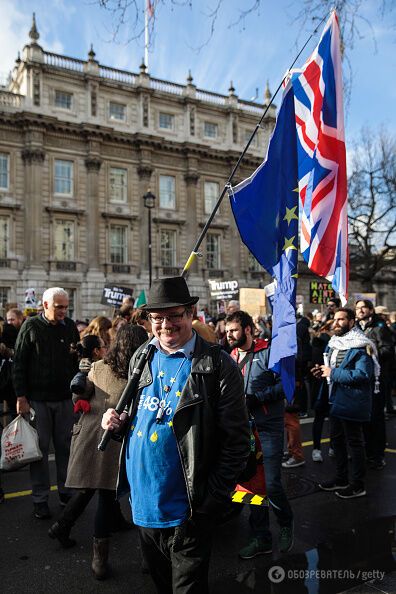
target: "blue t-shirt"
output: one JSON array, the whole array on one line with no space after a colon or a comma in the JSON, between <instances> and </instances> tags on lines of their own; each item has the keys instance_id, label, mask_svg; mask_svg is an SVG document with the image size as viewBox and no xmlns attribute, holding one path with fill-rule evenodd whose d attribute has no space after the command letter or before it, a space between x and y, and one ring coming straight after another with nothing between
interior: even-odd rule
<instances>
[{"instance_id":1,"label":"blue t-shirt","mask_svg":"<svg viewBox=\"0 0 396 594\"><path fill-rule=\"evenodd\" d=\"M134 523L142 527L155 528L173 527L181 524L189 516L189 504L186 486L175 436L172 429L173 423L172 419L191 369L191 357L195 344L196 334L192 339L177 352L167 355L159 350L158 342L153 341L157 348L150 364L153 383L142 391L136 415L132 423L126 450L126 471L131 490L131 504ZM155 421L160 405L165 410L160 424Z\"/></svg>"}]
</instances>

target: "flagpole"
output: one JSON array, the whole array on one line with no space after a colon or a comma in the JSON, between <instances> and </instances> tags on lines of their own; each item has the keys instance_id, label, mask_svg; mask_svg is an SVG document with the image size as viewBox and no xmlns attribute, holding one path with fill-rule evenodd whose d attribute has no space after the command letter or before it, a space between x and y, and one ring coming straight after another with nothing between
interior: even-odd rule
<instances>
[{"instance_id":1,"label":"flagpole","mask_svg":"<svg viewBox=\"0 0 396 594\"><path fill-rule=\"evenodd\" d=\"M199 249L227 191L231 187L231 183L241 163L265 117L273 103L287 76L287 74L293 67L314 35L316 35L321 25L328 17L328 13L327 13L318 24L314 30L310 35L298 53L278 86L269 103L266 107L259 121L256 125L248 141L232 171L203 229L193 249L190 254L181 274L182 277L186 277L190 268L199 254Z\"/></svg>"},{"instance_id":2,"label":"flagpole","mask_svg":"<svg viewBox=\"0 0 396 594\"><path fill-rule=\"evenodd\" d=\"M149 70L149 58L148 54L149 42L149 16L148 11L147 0L143 0L144 4L145 24L145 58L144 60L146 68L146 72L150 71Z\"/></svg>"}]
</instances>

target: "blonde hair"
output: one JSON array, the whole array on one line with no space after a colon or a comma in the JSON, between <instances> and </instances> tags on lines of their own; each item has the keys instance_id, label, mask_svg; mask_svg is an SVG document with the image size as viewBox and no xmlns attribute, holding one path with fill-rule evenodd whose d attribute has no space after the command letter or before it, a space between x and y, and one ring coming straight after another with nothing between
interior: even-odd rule
<instances>
[{"instance_id":1,"label":"blonde hair","mask_svg":"<svg viewBox=\"0 0 396 594\"><path fill-rule=\"evenodd\" d=\"M107 317L103 316L96 316L89 324L81 333L81 338L89 334L99 336L104 342L107 347L110 342L109 330L112 326L111 321Z\"/></svg>"}]
</instances>

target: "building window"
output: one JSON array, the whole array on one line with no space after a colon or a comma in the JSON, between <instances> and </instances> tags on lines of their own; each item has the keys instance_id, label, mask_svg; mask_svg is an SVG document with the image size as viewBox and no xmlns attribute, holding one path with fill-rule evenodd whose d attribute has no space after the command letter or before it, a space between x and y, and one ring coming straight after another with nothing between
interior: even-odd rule
<instances>
[{"instance_id":1,"label":"building window","mask_svg":"<svg viewBox=\"0 0 396 594\"><path fill-rule=\"evenodd\" d=\"M7 304L8 302L9 304L9 287L6 287L0 286L0 307L2 307L4 309ZM3 314L5 318L4 311L3 313Z\"/></svg>"},{"instance_id":2,"label":"building window","mask_svg":"<svg viewBox=\"0 0 396 594\"><path fill-rule=\"evenodd\" d=\"M116 264L125 264L127 261L127 240L126 227L121 225L110 225L110 239L109 243L110 249L110 259L111 263Z\"/></svg>"},{"instance_id":3,"label":"building window","mask_svg":"<svg viewBox=\"0 0 396 594\"><path fill-rule=\"evenodd\" d=\"M9 186L9 155L2 153L0 153L0 189L3 190L8 190Z\"/></svg>"},{"instance_id":4,"label":"building window","mask_svg":"<svg viewBox=\"0 0 396 594\"><path fill-rule=\"evenodd\" d=\"M125 121L126 117L126 105L113 102L109 102L109 119L114 120L121 121Z\"/></svg>"},{"instance_id":5,"label":"building window","mask_svg":"<svg viewBox=\"0 0 396 594\"><path fill-rule=\"evenodd\" d=\"M160 208L169 209L175 209L176 207L175 179L176 178L172 176L160 175L159 184L159 204Z\"/></svg>"},{"instance_id":6,"label":"building window","mask_svg":"<svg viewBox=\"0 0 396 594\"><path fill-rule=\"evenodd\" d=\"M162 267L172 267L176 266L176 231L172 230L162 229L160 236L160 262Z\"/></svg>"},{"instance_id":7,"label":"building window","mask_svg":"<svg viewBox=\"0 0 396 594\"><path fill-rule=\"evenodd\" d=\"M67 316L75 320L76 297L76 289L74 288L66 288L69 298L69 304Z\"/></svg>"},{"instance_id":8,"label":"building window","mask_svg":"<svg viewBox=\"0 0 396 594\"><path fill-rule=\"evenodd\" d=\"M204 136L208 138L217 138L218 134L218 125L214 123L205 121L207 122L204 122Z\"/></svg>"},{"instance_id":9,"label":"building window","mask_svg":"<svg viewBox=\"0 0 396 594\"><path fill-rule=\"evenodd\" d=\"M248 268L249 272L260 272L264 273L264 270L260 263L259 263L253 255L249 252L248 257Z\"/></svg>"},{"instance_id":10,"label":"building window","mask_svg":"<svg viewBox=\"0 0 396 594\"><path fill-rule=\"evenodd\" d=\"M72 106L72 94L67 92L56 90L55 93L55 106L59 108L70 110L71 110Z\"/></svg>"},{"instance_id":11,"label":"building window","mask_svg":"<svg viewBox=\"0 0 396 594\"><path fill-rule=\"evenodd\" d=\"M174 128L174 115L172 114L160 112L159 115L159 128L164 129L173 130Z\"/></svg>"},{"instance_id":12,"label":"building window","mask_svg":"<svg viewBox=\"0 0 396 594\"><path fill-rule=\"evenodd\" d=\"M55 194L70 196L74 195L73 194L73 161L55 160Z\"/></svg>"},{"instance_id":13,"label":"building window","mask_svg":"<svg viewBox=\"0 0 396 594\"><path fill-rule=\"evenodd\" d=\"M9 221L9 217L5 216L0 216L0 259L7 259L9 255L9 234L10 228Z\"/></svg>"},{"instance_id":14,"label":"building window","mask_svg":"<svg viewBox=\"0 0 396 594\"><path fill-rule=\"evenodd\" d=\"M55 220L55 227L54 237L55 259L58 261L73 261L75 257L75 225L74 221L68 220Z\"/></svg>"},{"instance_id":15,"label":"building window","mask_svg":"<svg viewBox=\"0 0 396 594\"><path fill-rule=\"evenodd\" d=\"M207 236L207 269L215 269L219 270L221 268L220 261L220 236L215 234L209 233Z\"/></svg>"},{"instance_id":16,"label":"building window","mask_svg":"<svg viewBox=\"0 0 396 594\"><path fill-rule=\"evenodd\" d=\"M112 202L127 203L127 170L120 168L110 168L110 201Z\"/></svg>"},{"instance_id":17,"label":"building window","mask_svg":"<svg viewBox=\"0 0 396 594\"><path fill-rule=\"evenodd\" d=\"M219 195L219 184L216 182L205 181L204 188L204 208L205 214L211 214L218 199Z\"/></svg>"},{"instance_id":18,"label":"building window","mask_svg":"<svg viewBox=\"0 0 396 594\"><path fill-rule=\"evenodd\" d=\"M246 145L249 140L253 131L254 130L245 129L244 137L244 141ZM258 141L258 133L257 131L250 145L252 147L257 147Z\"/></svg>"}]
</instances>

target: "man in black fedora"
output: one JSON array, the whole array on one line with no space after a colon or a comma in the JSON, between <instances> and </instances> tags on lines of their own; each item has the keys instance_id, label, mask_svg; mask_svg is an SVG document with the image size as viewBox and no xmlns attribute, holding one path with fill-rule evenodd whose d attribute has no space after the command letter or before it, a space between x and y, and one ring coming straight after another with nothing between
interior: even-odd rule
<instances>
[{"instance_id":1,"label":"man in black fedora","mask_svg":"<svg viewBox=\"0 0 396 594\"><path fill-rule=\"evenodd\" d=\"M192 330L193 306L199 298L191 296L183 277L154 280L144 309L148 311L154 337L151 341L155 348L141 375L138 392L125 420L110 408L103 416L102 427L124 434L119 476L118 495L131 490L131 503L134 523L139 527L142 551L158 592L162 594L208 593L208 571L214 518L219 516L229 504L230 494L249 457L250 435L241 374L232 359L216 345L207 343ZM131 362L131 370L141 350L139 348Z\"/></svg>"}]
</instances>

